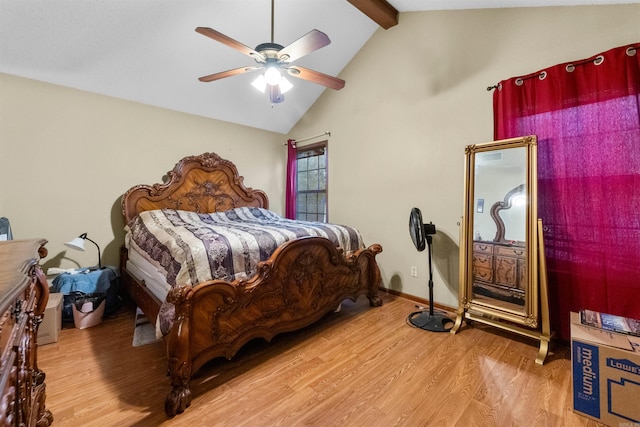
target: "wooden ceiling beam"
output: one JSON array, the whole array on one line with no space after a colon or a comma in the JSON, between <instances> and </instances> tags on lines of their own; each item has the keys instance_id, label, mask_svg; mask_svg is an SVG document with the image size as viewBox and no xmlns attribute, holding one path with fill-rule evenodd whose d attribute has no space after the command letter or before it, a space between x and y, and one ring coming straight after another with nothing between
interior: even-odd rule
<instances>
[{"instance_id":1,"label":"wooden ceiling beam","mask_svg":"<svg viewBox=\"0 0 640 427\"><path fill-rule=\"evenodd\" d=\"M385 0L346 0L383 28L388 29L398 24L398 11Z\"/></svg>"}]
</instances>

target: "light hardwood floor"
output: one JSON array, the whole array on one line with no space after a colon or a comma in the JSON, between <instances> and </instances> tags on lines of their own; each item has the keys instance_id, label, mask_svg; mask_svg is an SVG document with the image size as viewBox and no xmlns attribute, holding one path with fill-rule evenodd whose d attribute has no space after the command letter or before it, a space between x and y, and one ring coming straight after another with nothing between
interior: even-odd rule
<instances>
[{"instance_id":1,"label":"light hardwood floor","mask_svg":"<svg viewBox=\"0 0 640 427\"><path fill-rule=\"evenodd\" d=\"M263 341L250 342L233 360L218 359L204 367L192 382L193 402L183 414L167 420L162 407L169 383L163 342L135 348L131 346L134 322L134 307L126 307L117 315L90 329L62 329L59 342L39 347L38 364L46 373L47 406L52 412L56 426L428 426L595 426L599 424L572 412L570 354L566 347L556 348L543 367L533 363L538 351L536 342L480 325L466 326L456 335L430 332L407 325L406 318L415 308L415 303L402 297L384 294L382 308L370 308L364 296L356 302L346 301L339 313L331 313L314 325L298 332L276 336L269 345Z\"/></svg>"}]
</instances>

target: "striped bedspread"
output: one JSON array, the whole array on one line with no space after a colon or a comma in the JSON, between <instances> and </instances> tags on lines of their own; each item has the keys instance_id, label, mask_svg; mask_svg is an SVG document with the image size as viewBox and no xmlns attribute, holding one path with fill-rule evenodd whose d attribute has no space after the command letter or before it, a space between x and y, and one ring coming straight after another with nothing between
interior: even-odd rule
<instances>
[{"instance_id":1,"label":"striped bedspread","mask_svg":"<svg viewBox=\"0 0 640 427\"><path fill-rule=\"evenodd\" d=\"M236 208L224 212L205 214L169 209L146 211L135 218L125 227L127 247L132 248L141 253L166 276L169 285L193 285L214 279L232 280L251 278L255 273L259 262L268 259L278 246L289 240L305 236L316 236L325 237L347 253L365 247L362 238L356 228L340 225L314 222L296 221L283 218L272 211L260 208Z\"/></svg>"}]
</instances>

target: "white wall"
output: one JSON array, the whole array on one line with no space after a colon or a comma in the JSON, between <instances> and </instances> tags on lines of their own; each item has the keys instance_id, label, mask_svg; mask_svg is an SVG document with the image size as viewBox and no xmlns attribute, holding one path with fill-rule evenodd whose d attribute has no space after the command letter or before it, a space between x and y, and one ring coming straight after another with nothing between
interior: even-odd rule
<instances>
[{"instance_id":1,"label":"white wall","mask_svg":"<svg viewBox=\"0 0 640 427\"><path fill-rule=\"evenodd\" d=\"M353 224L362 231L366 242L382 244L384 252L378 256L386 287L412 295L427 298L427 254L416 252L409 236L408 220L411 207L420 207L425 221L433 221L438 231L434 238L434 299L443 304L457 307L459 223L463 208L464 149L466 145L491 141L493 137L492 94L485 89L504 79L533 72L558 63L585 58L617 46L640 41L640 5L497 9L402 13L398 25L388 30L379 29L340 75L347 83L340 92L327 91L291 132L291 138L317 134L328 129L332 135L329 141L329 215L332 222ZM410 266L418 266L419 278L410 277Z\"/></svg>"},{"instance_id":2,"label":"white wall","mask_svg":"<svg viewBox=\"0 0 640 427\"><path fill-rule=\"evenodd\" d=\"M283 212L285 153L282 143L286 140L282 135L219 121L198 117L7 75L0 73L0 215L10 218L14 239L43 237L49 240L45 267L59 266L67 268L97 264L97 250L88 242L85 253L67 249L63 243L85 232L103 248L103 264L118 265L119 248L123 241L123 224L119 197L133 185L161 183L164 175L183 157L212 151L235 163L247 186L267 191L273 211Z\"/></svg>"}]
</instances>

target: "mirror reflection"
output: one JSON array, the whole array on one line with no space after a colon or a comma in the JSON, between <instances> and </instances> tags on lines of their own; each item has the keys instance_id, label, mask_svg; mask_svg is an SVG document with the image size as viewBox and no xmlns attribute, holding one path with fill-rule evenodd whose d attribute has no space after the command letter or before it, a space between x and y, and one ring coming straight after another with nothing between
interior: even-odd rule
<instances>
[{"instance_id":1,"label":"mirror reflection","mask_svg":"<svg viewBox=\"0 0 640 427\"><path fill-rule=\"evenodd\" d=\"M473 245L472 252L473 274L472 299L498 305L508 309L523 312L526 301L527 277L526 237L527 229L527 196L526 191L527 169L527 147L520 147L479 152L475 153L474 184L474 199L476 207L473 217Z\"/></svg>"}]
</instances>

